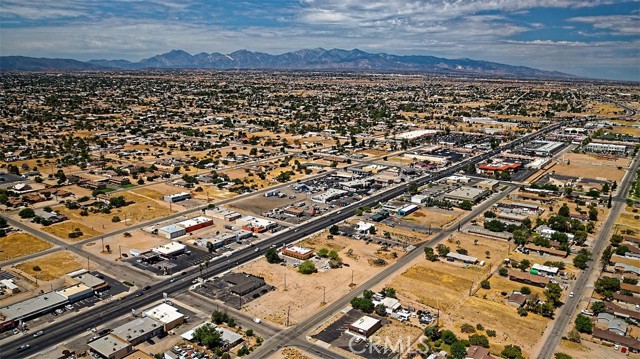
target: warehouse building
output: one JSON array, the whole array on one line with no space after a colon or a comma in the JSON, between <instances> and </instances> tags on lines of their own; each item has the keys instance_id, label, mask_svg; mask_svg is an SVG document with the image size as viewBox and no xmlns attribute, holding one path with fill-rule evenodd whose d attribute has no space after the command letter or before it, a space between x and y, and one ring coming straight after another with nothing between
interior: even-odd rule
<instances>
[{"instance_id":1,"label":"warehouse building","mask_svg":"<svg viewBox=\"0 0 640 359\"><path fill-rule=\"evenodd\" d=\"M221 208L218 208L214 209L206 209L205 214L214 218L223 220L228 221L234 221L237 219L242 217L242 215L238 212L225 209Z\"/></svg>"},{"instance_id":2,"label":"warehouse building","mask_svg":"<svg viewBox=\"0 0 640 359\"><path fill-rule=\"evenodd\" d=\"M467 255L465 255L459 253L451 252L446 255L447 260L452 261L461 261L465 263L471 264L475 264L479 261L476 257L472 257Z\"/></svg>"},{"instance_id":3,"label":"warehouse building","mask_svg":"<svg viewBox=\"0 0 640 359\"><path fill-rule=\"evenodd\" d=\"M186 232L185 228L175 225L167 225L169 226L162 227L158 229L158 234L163 236L168 239L173 239L182 236L186 234Z\"/></svg>"},{"instance_id":4,"label":"warehouse building","mask_svg":"<svg viewBox=\"0 0 640 359\"><path fill-rule=\"evenodd\" d=\"M376 331L382 327L382 322L379 320L369 316L365 315L353 323L348 326L347 333L361 337L367 338L374 334Z\"/></svg>"},{"instance_id":5,"label":"warehouse building","mask_svg":"<svg viewBox=\"0 0 640 359\"><path fill-rule=\"evenodd\" d=\"M164 201L171 203L173 203L186 200L191 198L191 197L190 193L185 192L181 192L183 193L180 193L164 196Z\"/></svg>"},{"instance_id":6,"label":"warehouse building","mask_svg":"<svg viewBox=\"0 0 640 359\"><path fill-rule=\"evenodd\" d=\"M420 206L419 206L415 204L411 204L400 208L397 212L399 216L405 216L410 214L420 209Z\"/></svg>"}]
</instances>

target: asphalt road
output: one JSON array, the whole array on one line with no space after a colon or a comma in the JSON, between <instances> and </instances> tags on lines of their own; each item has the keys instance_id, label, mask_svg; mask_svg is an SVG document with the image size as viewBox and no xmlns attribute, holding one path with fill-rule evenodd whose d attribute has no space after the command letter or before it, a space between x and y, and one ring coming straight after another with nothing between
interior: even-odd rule
<instances>
[{"instance_id":1,"label":"asphalt road","mask_svg":"<svg viewBox=\"0 0 640 359\"><path fill-rule=\"evenodd\" d=\"M513 147L560 127L560 124L554 124L535 133L524 136L494 150L465 160L433 175L428 175L389 189L347 206L333 213L326 214L311 221L301 224L294 229L289 229L276 234L261 243L258 252L252 246L238 251L230 259L236 263L215 259L206 271L207 275L216 275L265 254L271 244L278 246L294 242L308 235L329 227L352 216L357 208L374 205L394 198L406 192L408 185L413 182L421 186L425 184L448 176L460 170L469 164L482 161L502 151ZM156 284L141 296L129 296L117 301L105 304L94 311L81 312L68 320L55 323L44 329L44 334L39 337L21 337L8 342L0 348L0 358L15 358L17 353L14 349L25 343L30 344L30 348L20 353L21 358L33 355L42 349L59 343L83 332L88 328L96 327L109 320L130 313L132 309L136 309L147 306L160 299L163 292L172 294L187 288L200 274L198 268L193 268L178 280L172 283L167 279ZM280 332L274 339L286 334L287 338L279 339L278 343L292 343L301 334L309 330L317 323L324 319L329 308L342 308L357 291L350 296L346 296L321 311L325 315L316 314L306 321L306 325L299 325L285 332ZM391 274L398 268L394 265L384 270L378 275L361 286L361 291L374 285ZM426 244L432 244L446 236L452 229L440 233ZM122 232L148 226L151 222L148 222L126 228ZM157 220L158 222L181 216L186 212L182 212ZM487 206L492 202L488 201L471 212L473 214ZM403 258L409 258L421 255L420 251L414 251ZM190 210L192 212L200 211L201 207ZM332 357L336 354L329 356L329 350L326 357ZM316 346L312 350L321 350ZM473 217L465 217L466 221ZM265 348L272 347L269 343ZM265 353L262 349L258 353Z\"/></svg>"},{"instance_id":2,"label":"asphalt road","mask_svg":"<svg viewBox=\"0 0 640 359\"><path fill-rule=\"evenodd\" d=\"M544 359L551 359L560 340L575 311L577 308L585 289L588 280L595 270L600 268L599 264L602 253L606 247L616 220L621 210L626 204L627 195L635 173L640 165L640 154L638 154L629 169L620 186L615 198L620 200L612 201L612 207L609 215L603 225L603 229L598 236L592 250L592 258L587 269L581 273L573 287L574 297L567 299L562 308L557 315L552 329L541 349L537 358Z\"/></svg>"}]
</instances>

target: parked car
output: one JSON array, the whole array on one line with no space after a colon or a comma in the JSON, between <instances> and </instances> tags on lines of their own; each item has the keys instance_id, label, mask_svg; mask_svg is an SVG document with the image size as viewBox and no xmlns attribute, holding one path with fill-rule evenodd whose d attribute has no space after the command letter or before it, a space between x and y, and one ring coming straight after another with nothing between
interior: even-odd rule
<instances>
[{"instance_id":1,"label":"parked car","mask_svg":"<svg viewBox=\"0 0 640 359\"><path fill-rule=\"evenodd\" d=\"M38 337L42 335L43 335L44 332L41 330L33 334L33 337Z\"/></svg>"}]
</instances>

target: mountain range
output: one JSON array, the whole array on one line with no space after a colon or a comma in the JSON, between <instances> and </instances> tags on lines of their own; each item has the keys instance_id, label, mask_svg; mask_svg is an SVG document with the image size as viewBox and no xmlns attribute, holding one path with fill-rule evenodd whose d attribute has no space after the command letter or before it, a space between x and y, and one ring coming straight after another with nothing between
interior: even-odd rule
<instances>
[{"instance_id":1,"label":"mountain range","mask_svg":"<svg viewBox=\"0 0 640 359\"><path fill-rule=\"evenodd\" d=\"M215 52L192 55L182 50L174 50L135 62L124 60L93 60L85 62L69 59L57 59L16 56L0 56L0 71L48 71L52 70L75 71L97 71L147 69L205 69L228 70L232 69L313 70L331 70L385 72L419 72L487 76L500 76L526 78L572 78L576 76L554 71L546 71L523 66L516 66L465 58L461 59L449 59L430 56L414 55L401 56L383 53L370 53L356 49L350 50L316 48L299 50L278 55L241 50L226 54Z\"/></svg>"}]
</instances>

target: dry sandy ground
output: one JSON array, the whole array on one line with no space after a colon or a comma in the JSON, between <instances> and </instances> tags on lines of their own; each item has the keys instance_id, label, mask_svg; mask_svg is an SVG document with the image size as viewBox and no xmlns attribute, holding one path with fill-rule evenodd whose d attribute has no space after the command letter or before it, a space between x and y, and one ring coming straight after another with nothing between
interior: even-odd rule
<instances>
[{"instance_id":1,"label":"dry sandy ground","mask_svg":"<svg viewBox=\"0 0 640 359\"><path fill-rule=\"evenodd\" d=\"M56 236L62 239L67 241L72 242L83 240L89 238L94 237L103 233L103 232L96 230L92 227L88 227L88 226L76 221L69 220L64 222L44 227L41 229L46 232ZM68 234L75 231L75 229L79 229L83 234L82 236L75 238L69 238Z\"/></svg>"},{"instance_id":2,"label":"dry sandy ground","mask_svg":"<svg viewBox=\"0 0 640 359\"><path fill-rule=\"evenodd\" d=\"M267 357L269 359L322 359L319 357L311 354L305 351L292 347L285 347L275 352Z\"/></svg>"},{"instance_id":3,"label":"dry sandy ground","mask_svg":"<svg viewBox=\"0 0 640 359\"><path fill-rule=\"evenodd\" d=\"M612 181L616 181L619 183L624 176L626 167L628 167L630 160L627 158L607 159L603 156L599 156L584 154L567 153L564 157L564 163L559 163L551 168L556 174L595 179L606 179Z\"/></svg>"},{"instance_id":4,"label":"dry sandy ground","mask_svg":"<svg viewBox=\"0 0 640 359\"><path fill-rule=\"evenodd\" d=\"M569 355L574 359L592 359L596 358L619 359L627 358L634 359L640 358L640 354L636 353L629 353L629 355L614 350L611 344L607 345L603 344L602 345L588 341L588 336L584 336L581 343L575 343L562 339L556 352L561 352Z\"/></svg>"},{"instance_id":5,"label":"dry sandy ground","mask_svg":"<svg viewBox=\"0 0 640 359\"><path fill-rule=\"evenodd\" d=\"M420 224L428 226L429 224L433 227L437 227L442 228L448 227L451 223L462 215L467 212L456 208L452 211L445 210L434 208L423 208L403 218L405 220L415 221Z\"/></svg>"},{"instance_id":6,"label":"dry sandy ground","mask_svg":"<svg viewBox=\"0 0 640 359\"><path fill-rule=\"evenodd\" d=\"M325 247L337 250L344 262L350 266L307 275L300 274L295 268L270 264L263 258L240 267L239 271L253 274L264 277L266 282L277 287L274 291L253 301L245 306L244 310L252 315L259 317L279 325L284 325L286 321L287 309L290 308L290 324L295 324L313 313L323 306L323 287L326 287L326 302L331 302L345 295L351 290L350 283L353 275L353 279L356 284L362 283L377 273L382 268L370 266L369 261L380 257L376 252L379 246L373 244L367 245L362 241L336 236L334 240L316 239L308 240L300 244L315 249ZM392 263L394 259L386 258L387 263ZM396 251L401 257L403 252ZM322 234L322 238L326 238L326 234ZM286 292L284 285L286 279ZM352 255L348 254L351 249Z\"/></svg>"},{"instance_id":7,"label":"dry sandy ground","mask_svg":"<svg viewBox=\"0 0 640 359\"><path fill-rule=\"evenodd\" d=\"M131 232L132 236L127 238L122 234L114 236L109 236L104 238L105 251L103 253L102 241L98 240L86 243L83 247L84 250L89 252L111 260L118 260L121 251L131 257L129 250L134 249L143 251L171 242L163 237L150 234L142 230L138 230ZM112 253L106 253L106 248L107 244L110 248Z\"/></svg>"},{"instance_id":8,"label":"dry sandy ground","mask_svg":"<svg viewBox=\"0 0 640 359\"><path fill-rule=\"evenodd\" d=\"M52 247L52 244L26 233L13 233L4 237L0 237L0 261L2 261L13 258L20 257L33 253L39 252L48 249Z\"/></svg>"}]
</instances>

